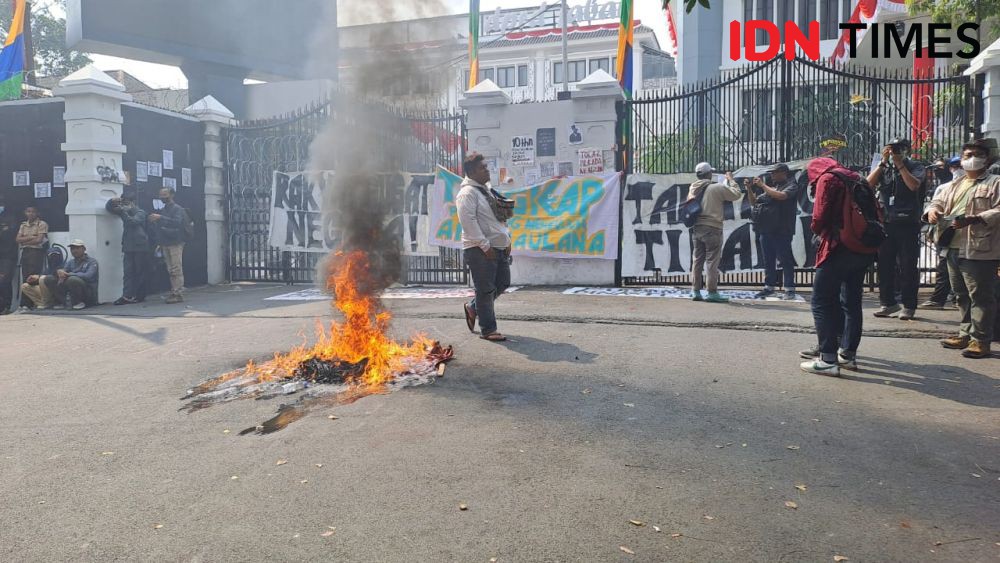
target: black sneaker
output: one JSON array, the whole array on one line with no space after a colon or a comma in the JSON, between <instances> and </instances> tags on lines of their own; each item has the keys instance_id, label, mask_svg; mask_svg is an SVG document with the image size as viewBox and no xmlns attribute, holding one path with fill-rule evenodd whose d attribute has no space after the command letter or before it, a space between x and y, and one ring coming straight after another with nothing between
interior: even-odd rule
<instances>
[{"instance_id":1,"label":"black sneaker","mask_svg":"<svg viewBox=\"0 0 1000 563\"><path fill-rule=\"evenodd\" d=\"M754 295L755 299L763 299L770 296L774 295L775 291L772 289L766 288Z\"/></svg>"},{"instance_id":2,"label":"black sneaker","mask_svg":"<svg viewBox=\"0 0 1000 563\"><path fill-rule=\"evenodd\" d=\"M940 310L945 308L945 303L939 303L932 300L928 300L920 305L920 309L936 310Z\"/></svg>"},{"instance_id":3,"label":"black sneaker","mask_svg":"<svg viewBox=\"0 0 1000 563\"><path fill-rule=\"evenodd\" d=\"M898 304L894 305L888 306L883 306L879 309L873 313L875 317L884 318L890 317L894 314L902 310L902 306Z\"/></svg>"},{"instance_id":4,"label":"black sneaker","mask_svg":"<svg viewBox=\"0 0 1000 563\"><path fill-rule=\"evenodd\" d=\"M793 301L797 300L797 295L795 291L787 291L782 295L782 300L789 301Z\"/></svg>"}]
</instances>

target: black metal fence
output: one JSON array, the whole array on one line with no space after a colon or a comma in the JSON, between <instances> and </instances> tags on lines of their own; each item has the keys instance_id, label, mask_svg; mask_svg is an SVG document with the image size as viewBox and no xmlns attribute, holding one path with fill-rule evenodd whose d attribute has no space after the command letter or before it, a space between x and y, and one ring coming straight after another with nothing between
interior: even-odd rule
<instances>
[{"instance_id":1,"label":"black metal fence","mask_svg":"<svg viewBox=\"0 0 1000 563\"><path fill-rule=\"evenodd\" d=\"M308 171L311 143L331 120L341 120L340 131L361 131L363 127L383 146L392 145L393 162L385 161L383 171L431 172L439 165L458 171L464 157L466 140L464 116L441 111L415 115L402 115L390 108L372 104L366 104L338 95L326 101L275 119L245 122L228 130L227 137L229 224L229 278L234 281L276 281L290 284L312 282L322 253L284 251L271 245L269 239L272 182L275 171L286 172ZM464 284L467 279L460 251L441 248L436 255L403 255L404 283ZM340 155L333 155L334 169L352 165L340 162ZM427 206L425 201L418 208L426 212Z\"/></svg>"},{"instance_id":2,"label":"black metal fence","mask_svg":"<svg viewBox=\"0 0 1000 563\"><path fill-rule=\"evenodd\" d=\"M834 156L845 166L867 173L874 157L893 136L913 140L913 158L929 162L939 156L953 156L972 135L982 116L981 84L974 84L969 77L945 68L916 75L909 69L895 71L859 69L823 64L800 58L790 61L782 58L739 70L720 79L669 90L645 91L622 105L622 117L628 125L628 141L622 157L627 173L663 174L693 172L696 163L706 161L721 170L736 170L745 166L791 161L818 156L821 142L839 136L847 145ZM721 283L732 285L755 285L763 283L763 272L730 272L722 274ZM622 279L624 284L689 284L689 276L661 276L658 272L655 276ZM922 281L930 284L936 259L931 246L926 245L921 259ZM811 285L813 273L811 266L796 271L797 284ZM934 193L932 182L927 194Z\"/></svg>"}]
</instances>

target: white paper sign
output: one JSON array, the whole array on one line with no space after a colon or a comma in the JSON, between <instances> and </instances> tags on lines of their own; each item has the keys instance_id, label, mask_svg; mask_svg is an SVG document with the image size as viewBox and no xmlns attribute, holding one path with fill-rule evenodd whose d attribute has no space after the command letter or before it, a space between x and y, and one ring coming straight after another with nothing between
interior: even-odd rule
<instances>
[{"instance_id":1,"label":"white paper sign","mask_svg":"<svg viewBox=\"0 0 1000 563\"><path fill-rule=\"evenodd\" d=\"M148 182L148 163L145 161L136 161L136 178L137 182Z\"/></svg>"},{"instance_id":2,"label":"white paper sign","mask_svg":"<svg viewBox=\"0 0 1000 563\"><path fill-rule=\"evenodd\" d=\"M533 168L525 171L525 179L524 184L529 186L537 184L540 182L541 177L540 168Z\"/></svg>"},{"instance_id":3,"label":"white paper sign","mask_svg":"<svg viewBox=\"0 0 1000 563\"><path fill-rule=\"evenodd\" d=\"M34 193L36 199L43 198L50 198L52 185L51 183L34 183Z\"/></svg>"},{"instance_id":4,"label":"white paper sign","mask_svg":"<svg viewBox=\"0 0 1000 563\"><path fill-rule=\"evenodd\" d=\"M189 168L181 168L181 181L182 187L192 187L192 170Z\"/></svg>"},{"instance_id":5,"label":"white paper sign","mask_svg":"<svg viewBox=\"0 0 1000 563\"><path fill-rule=\"evenodd\" d=\"M555 162L541 162L539 169L540 175L540 179L547 180L555 176Z\"/></svg>"},{"instance_id":6,"label":"white paper sign","mask_svg":"<svg viewBox=\"0 0 1000 563\"><path fill-rule=\"evenodd\" d=\"M53 187L66 187L65 179L66 167L57 166L53 168Z\"/></svg>"},{"instance_id":7,"label":"white paper sign","mask_svg":"<svg viewBox=\"0 0 1000 563\"><path fill-rule=\"evenodd\" d=\"M535 138L532 136L517 136L512 138L510 160L511 166L528 166L533 164L535 160Z\"/></svg>"},{"instance_id":8,"label":"white paper sign","mask_svg":"<svg viewBox=\"0 0 1000 563\"><path fill-rule=\"evenodd\" d=\"M167 177L162 177L162 187L167 188L176 189L177 185L176 184L176 179Z\"/></svg>"},{"instance_id":9,"label":"white paper sign","mask_svg":"<svg viewBox=\"0 0 1000 563\"><path fill-rule=\"evenodd\" d=\"M173 170L174 166L173 157L173 151L169 150L162 150L162 164L164 170Z\"/></svg>"},{"instance_id":10,"label":"white paper sign","mask_svg":"<svg viewBox=\"0 0 1000 563\"><path fill-rule=\"evenodd\" d=\"M158 211L164 209L165 205L162 201L156 198L155 197L152 201L152 203L153 209Z\"/></svg>"},{"instance_id":11,"label":"white paper sign","mask_svg":"<svg viewBox=\"0 0 1000 563\"><path fill-rule=\"evenodd\" d=\"M581 175L594 174L598 174L604 172L604 161L602 149L587 148L578 150L578 167L577 174Z\"/></svg>"},{"instance_id":12,"label":"white paper sign","mask_svg":"<svg viewBox=\"0 0 1000 563\"><path fill-rule=\"evenodd\" d=\"M30 186L30 171L13 171L13 184L15 187Z\"/></svg>"},{"instance_id":13,"label":"white paper sign","mask_svg":"<svg viewBox=\"0 0 1000 563\"><path fill-rule=\"evenodd\" d=\"M162 168L161 163L149 161L148 164L148 176L153 177L162 177Z\"/></svg>"}]
</instances>

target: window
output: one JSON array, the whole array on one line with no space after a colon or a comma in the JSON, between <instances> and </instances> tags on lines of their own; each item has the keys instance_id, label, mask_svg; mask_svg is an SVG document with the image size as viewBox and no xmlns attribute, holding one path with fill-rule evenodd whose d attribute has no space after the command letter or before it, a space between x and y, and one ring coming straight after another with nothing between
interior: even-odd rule
<instances>
[{"instance_id":1,"label":"window","mask_svg":"<svg viewBox=\"0 0 1000 563\"><path fill-rule=\"evenodd\" d=\"M753 14L753 0L744 0L743 5L743 22L744 24L749 21L754 19Z\"/></svg>"},{"instance_id":2,"label":"window","mask_svg":"<svg viewBox=\"0 0 1000 563\"><path fill-rule=\"evenodd\" d=\"M611 74L609 60L611 59L605 58L599 59L591 59L589 62L588 75L593 73L600 69L603 70L609 74Z\"/></svg>"},{"instance_id":3,"label":"window","mask_svg":"<svg viewBox=\"0 0 1000 563\"><path fill-rule=\"evenodd\" d=\"M773 5L774 0L756 0L756 19L761 20L773 21L774 18ZM757 30L756 45L765 45L769 43L769 36L765 30Z\"/></svg>"},{"instance_id":4,"label":"window","mask_svg":"<svg viewBox=\"0 0 1000 563\"><path fill-rule=\"evenodd\" d=\"M816 0L798 0L798 26L803 32L808 33L809 26L809 22L816 20Z\"/></svg>"},{"instance_id":5,"label":"window","mask_svg":"<svg viewBox=\"0 0 1000 563\"><path fill-rule=\"evenodd\" d=\"M778 13L776 22L779 28L782 39L783 41L785 37L785 22L792 21L794 18L794 4L793 0L778 0Z\"/></svg>"},{"instance_id":6,"label":"window","mask_svg":"<svg viewBox=\"0 0 1000 563\"><path fill-rule=\"evenodd\" d=\"M569 61L568 66L568 82L578 82L586 77L586 72L587 64L585 60ZM553 83L557 85L563 83L563 71L561 62L553 63Z\"/></svg>"},{"instance_id":7,"label":"window","mask_svg":"<svg viewBox=\"0 0 1000 563\"><path fill-rule=\"evenodd\" d=\"M849 22L852 12L852 0L842 0L842 9L840 22Z\"/></svg>"},{"instance_id":8,"label":"window","mask_svg":"<svg viewBox=\"0 0 1000 563\"><path fill-rule=\"evenodd\" d=\"M838 12L840 7L838 0L820 0L820 24L821 28L820 35L822 40L836 39L839 31L838 27L839 21L839 17Z\"/></svg>"},{"instance_id":9,"label":"window","mask_svg":"<svg viewBox=\"0 0 1000 563\"><path fill-rule=\"evenodd\" d=\"M612 58L611 56L611 72L612 76L616 78L618 77L617 62L617 56L613 56Z\"/></svg>"},{"instance_id":10,"label":"window","mask_svg":"<svg viewBox=\"0 0 1000 563\"><path fill-rule=\"evenodd\" d=\"M464 73L464 80L461 87L463 91L467 90L469 88L470 76L470 70L465 70Z\"/></svg>"},{"instance_id":11,"label":"window","mask_svg":"<svg viewBox=\"0 0 1000 563\"><path fill-rule=\"evenodd\" d=\"M528 65L519 65L517 68L517 86L522 87L528 86Z\"/></svg>"},{"instance_id":12,"label":"window","mask_svg":"<svg viewBox=\"0 0 1000 563\"><path fill-rule=\"evenodd\" d=\"M510 66L508 67L500 67L496 69L496 73L497 77L496 82L497 86L501 88L513 88L515 85L515 66Z\"/></svg>"},{"instance_id":13,"label":"window","mask_svg":"<svg viewBox=\"0 0 1000 563\"><path fill-rule=\"evenodd\" d=\"M487 79L495 82L495 76L493 68L489 68L485 69L480 69L479 74L479 78L478 82L482 82Z\"/></svg>"}]
</instances>

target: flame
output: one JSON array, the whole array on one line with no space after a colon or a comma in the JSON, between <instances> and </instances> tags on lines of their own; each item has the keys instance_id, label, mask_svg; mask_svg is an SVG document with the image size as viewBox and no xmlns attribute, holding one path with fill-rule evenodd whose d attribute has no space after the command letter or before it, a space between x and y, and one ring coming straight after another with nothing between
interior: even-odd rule
<instances>
[{"instance_id":1,"label":"flame","mask_svg":"<svg viewBox=\"0 0 1000 563\"><path fill-rule=\"evenodd\" d=\"M390 381L394 374L402 370L406 359L425 356L434 343L422 335L416 335L411 344L401 344L391 339L388 334L391 314L384 309L378 296L383 285L373 270L368 253L360 250L346 252L338 251L331 258L327 287L335 297L332 305L344 315L344 322L332 321L327 330L317 321L315 344L299 346L286 353L276 353L272 359L259 364L250 361L241 373L255 376L262 382L293 377L302 362L312 359L357 363L367 359L366 367L355 382L370 387L379 387ZM212 382L217 384L236 375L227 374Z\"/></svg>"}]
</instances>

